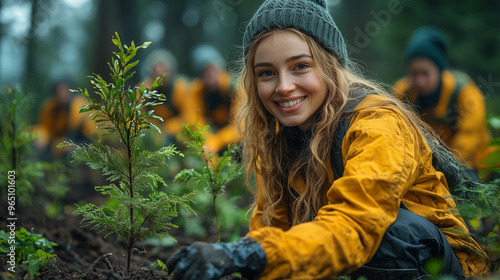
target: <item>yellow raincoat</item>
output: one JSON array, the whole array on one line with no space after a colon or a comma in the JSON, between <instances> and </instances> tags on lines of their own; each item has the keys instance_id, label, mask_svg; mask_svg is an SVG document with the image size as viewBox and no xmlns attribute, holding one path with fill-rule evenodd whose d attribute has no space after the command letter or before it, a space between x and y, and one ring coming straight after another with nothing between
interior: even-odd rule
<instances>
[{"instance_id":1,"label":"yellow raincoat","mask_svg":"<svg viewBox=\"0 0 500 280\"><path fill-rule=\"evenodd\" d=\"M68 104L63 106L58 105L54 97L50 97L45 100L40 108L39 119L39 123L33 126L34 132L38 134L40 138L38 140L44 146L48 144L51 145L50 150L55 153L63 153L65 150L55 147L69 135L73 133L80 133L85 137L89 139L95 134L95 126L89 117L90 113L89 112L80 114L80 107L89 104L85 97L78 95L72 97Z\"/></svg>"},{"instance_id":2,"label":"yellow raincoat","mask_svg":"<svg viewBox=\"0 0 500 280\"><path fill-rule=\"evenodd\" d=\"M344 175L334 182L333 170L328 178L331 183L328 190L318 190L326 194L328 203L321 208L313 221L291 226L286 205L273 212L272 226L268 227L264 225L261 218L265 205L259 176L257 175L257 191L256 204L250 220L250 231L247 236L257 241L264 249L268 264L260 279L330 279L353 272L369 261L377 250L386 230L396 220L401 200L414 213L423 216L442 230L457 256L465 275L483 274L487 271L488 262L482 249L469 235L464 221L457 215L455 202L451 198L444 175L433 168L431 151L422 136L406 124L401 112L389 105L368 108L367 106L385 97L377 95L369 95L358 105L342 144L342 153L344 164ZM300 194L303 187L302 179L290 184ZM329 159L328 166L332 171Z\"/></svg>"},{"instance_id":3,"label":"yellow raincoat","mask_svg":"<svg viewBox=\"0 0 500 280\"><path fill-rule=\"evenodd\" d=\"M200 123L204 125L211 125L212 132L207 137L207 141L206 145L211 152L216 152L228 146L226 145L239 141L239 136L236 125L230 121L235 119L237 105L235 105L232 99L231 77L227 72L221 71L219 75L219 91L223 96L220 98L225 102L221 102L214 110L210 111L205 103L204 89L204 85L201 78L196 79L191 83L188 95L183 107L186 123L191 124Z\"/></svg>"},{"instance_id":4,"label":"yellow raincoat","mask_svg":"<svg viewBox=\"0 0 500 280\"><path fill-rule=\"evenodd\" d=\"M423 119L432 126L447 145L458 152L470 166L477 170L482 170L485 166L480 162L491 150L488 145L492 138L491 134L486 125L486 110L484 97L481 91L470 78L463 73L456 71L443 70L441 78L442 83L439 101L436 106L427 110L420 110ZM412 87L410 77L404 77L395 83L394 87L396 96L401 99L408 98L410 102L415 103L417 99L417 91ZM456 104L449 104L457 85L457 77L467 80L458 90L458 95L456 99ZM450 109L455 110L456 118L452 114L446 115Z\"/></svg>"}]
</instances>

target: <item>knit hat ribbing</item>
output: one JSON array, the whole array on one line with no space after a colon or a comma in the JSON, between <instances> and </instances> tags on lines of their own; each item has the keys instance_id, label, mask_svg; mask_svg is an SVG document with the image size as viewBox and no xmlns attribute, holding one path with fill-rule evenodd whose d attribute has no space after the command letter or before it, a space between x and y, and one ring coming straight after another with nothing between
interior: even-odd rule
<instances>
[{"instance_id":1,"label":"knit hat ribbing","mask_svg":"<svg viewBox=\"0 0 500 280\"><path fill-rule=\"evenodd\" d=\"M193 49L191 53L192 69L195 75L200 76L202 75L202 73L206 66L212 64L217 66L222 69L225 69L226 65L226 61L222 55L214 46L204 43L198 45Z\"/></svg>"},{"instance_id":2,"label":"knit hat ribbing","mask_svg":"<svg viewBox=\"0 0 500 280\"><path fill-rule=\"evenodd\" d=\"M163 64L170 69L171 74L174 75L178 72L178 63L176 58L173 53L166 49L155 49L146 59L141 70L141 72L144 80L151 75L153 71L155 64L159 63Z\"/></svg>"},{"instance_id":3,"label":"knit hat ribbing","mask_svg":"<svg viewBox=\"0 0 500 280\"><path fill-rule=\"evenodd\" d=\"M348 59L347 49L343 38L340 32L328 11L324 0L266 0L260 7L247 25L243 40L244 57L248 52L249 48L256 36L265 30L269 30L277 28L294 28L310 36L321 44L327 50L336 56L342 66L345 66Z\"/></svg>"},{"instance_id":4,"label":"knit hat ribbing","mask_svg":"<svg viewBox=\"0 0 500 280\"><path fill-rule=\"evenodd\" d=\"M443 71L447 66L447 59L448 45L444 34L437 28L433 26L425 26L416 30L410 37L407 44L405 58L407 63L411 61L412 58L423 57L429 59L437 66L440 71Z\"/></svg>"}]
</instances>

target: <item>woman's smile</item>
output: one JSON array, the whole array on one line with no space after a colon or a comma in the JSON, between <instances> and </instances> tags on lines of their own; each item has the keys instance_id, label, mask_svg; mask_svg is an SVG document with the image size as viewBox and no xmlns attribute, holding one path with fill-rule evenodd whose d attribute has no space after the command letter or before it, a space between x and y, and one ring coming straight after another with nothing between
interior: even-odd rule
<instances>
[{"instance_id":1,"label":"woman's smile","mask_svg":"<svg viewBox=\"0 0 500 280\"><path fill-rule=\"evenodd\" d=\"M284 110L288 109L288 112L290 112L290 109L296 110L296 109L300 108L301 102L305 100L305 97L298 97L300 98L295 98L288 100L279 100L275 102L280 106L282 110Z\"/></svg>"}]
</instances>

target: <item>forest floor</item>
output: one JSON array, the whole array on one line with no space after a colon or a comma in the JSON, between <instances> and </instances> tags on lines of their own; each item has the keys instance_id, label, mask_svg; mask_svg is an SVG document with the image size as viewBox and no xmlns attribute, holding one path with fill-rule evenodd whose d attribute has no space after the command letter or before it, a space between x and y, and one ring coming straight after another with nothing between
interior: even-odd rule
<instances>
[{"instance_id":1,"label":"forest floor","mask_svg":"<svg viewBox=\"0 0 500 280\"><path fill-rule=\"evenodd\" d=\"M81 225L81 217L67 215L62 219L48 219L43 210L34 208L27 208L17 213L17 219L16 229L23 227L29 231L33 228L36 233L41 233L47 240L57 243L53 253L57 255L56 261L46 265L34 279L68 280L85 279L107 280L136 279L146 280L171 279L156 263L160 260L165 263L171 255L177 251L180 247L191 244L194 240L184 237L180 229L173 229L170 234L178 241L174 245L166 246L157 246L149 244L139 244L138 249L144 253L134 251L131 260L131 269L127 272L125 268L126 264L126 252L120 241L116 241L116 235L112 234L105 237L105 233L98 233ZM15 279L23 279L27 273L27 269L19 269L14 274ZM7 259L4 255L0 260L0 267L5 267ZM6 219L1 219L0 224L0 229L6 229ZM0 276L4 279L12 279L6 272L0 272ZM7 207L2 207L0 213L3 218L7 216L5 212ZM207 243L216 240L216 236L208 237ZM243 279L238 276L231 276L223 279Z\"/></svg>"}]
</instances>

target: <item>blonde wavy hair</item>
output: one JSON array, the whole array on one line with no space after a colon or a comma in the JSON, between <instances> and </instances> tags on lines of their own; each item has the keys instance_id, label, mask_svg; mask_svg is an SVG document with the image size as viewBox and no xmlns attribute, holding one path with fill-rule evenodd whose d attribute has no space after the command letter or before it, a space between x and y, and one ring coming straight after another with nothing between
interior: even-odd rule
<instances>
[{"instance_id":1,"label":"blonde wavy hair","mask_svg":"<svg viewBox=\"0 0 500 280\"><path fill-rule=\"evenodd\" d=\"M250 180L253 174L260 177L259 183L263 184L260 189L264 198L263 223L271 227L272 215L276 208L286 206L288 210L288 218L291 225L308 221L310 213L316 215L321 207L327 203L324 190L328 190L328 170L326 162L332 148L333 138L342 116L342 112L351 98L354 89L363 88L376 92L380 95L387 96L386 102L374 106L389 104L397 108L405 118L407 123L418 131L424 131L429 133L430 137L436 140L434 131L419 118L412 108L397 99L380 86L362 77L351 62L346 68L342 67L334 55L330 53L311 37L293 28L266 30L258 35L252 43L244 60L237 84L237 93L242 103L237 119L242 143L242 157L246 167L246 184L255 197L256 191ZM253 66L257 47L262 41L280 30L292 31L306 41L310 48L316 67L326 84L328 92L314 123L308 149L292 162L288 157L288 145L281 124L267 111L262 102L257 91L256 76ZM298 176L302 176L306 187L299 197L294 197L290 191L289 183Z\"/></svg>"}]
</instances>

